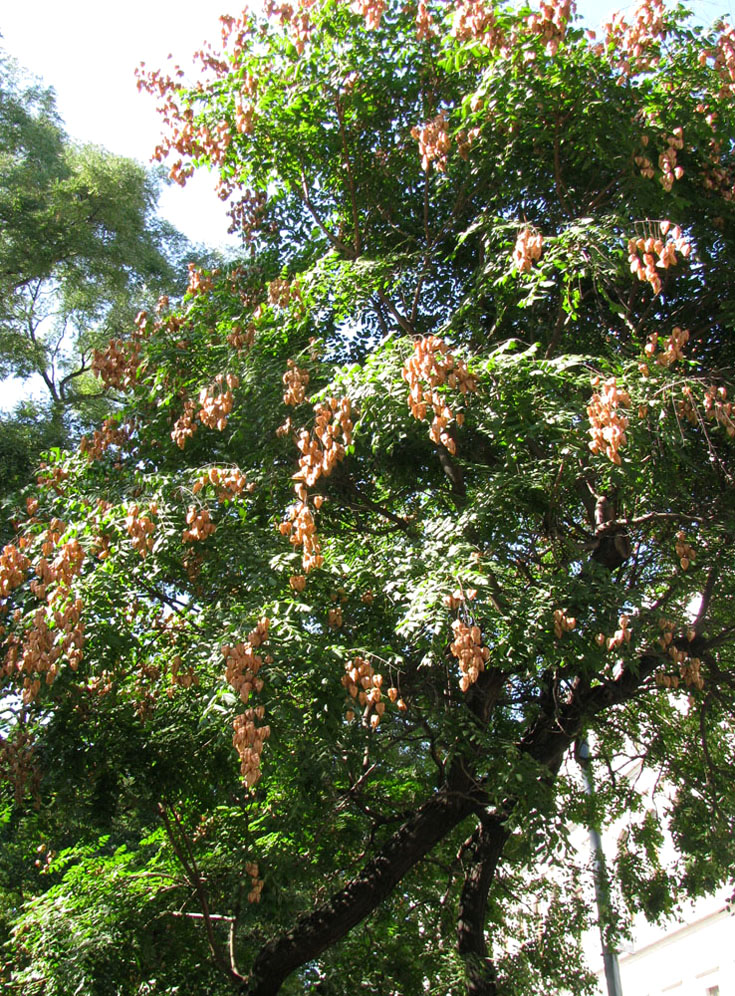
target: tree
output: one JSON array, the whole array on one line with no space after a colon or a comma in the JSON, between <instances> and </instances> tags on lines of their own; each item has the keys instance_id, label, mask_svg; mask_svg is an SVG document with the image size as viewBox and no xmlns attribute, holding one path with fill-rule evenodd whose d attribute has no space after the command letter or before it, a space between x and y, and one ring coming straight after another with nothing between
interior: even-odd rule
<instances>
[{"instance_id":1,"label":"tree","mask_svg":"<svg viewBox=\"0 0 735 996\"><path fill-rule=\"evenodd\" d=\"M0 156L0 287L3 293L0 314L0 376L40 377L52 404L60 414L72 407L83 410L85 395L92 393L87 383L92 349L127 331L142 303L153 303L163 292L184 290L175 277L186 247L183 238L154 215L159 186L155 176L134 162L92 146L77 146L68 139L56 110L53 92L26 81L23 73L8 56L0 56L0 139L3 147Z\"/></svg>"},{"instance_id":2,"label":"tree","mask_svg":"<svg viewBox=\"0 0 735 996\"><path fill-rule=\"evenodd\" d=\"M6 702L3 915L11 935L10 991L79 992L353 993L517 993L591 990L577 944L592 919L582 859L568 840L574 822L627 821L611 871L611 934L626 910L662 917L684 896L727 882L733 863L733 436L733 116L735 37L726 23L704 32L652 2L613 22L599 42L574 25L568 4L515 11L468 0L452 4L324 1L223 20L224 53L201 51L205 82L142 72L140 85L158 94L171 131L158 151L183 183L193 164L216 167L250 249L236 266L191 271L184 301L140 317L133 337L94 355L102 383L127 392L128 406L68 455L49 459L2 560ZM656 772L665 803L650 811L619 767L632 754ZM575 743L593 738L598 792L590 802L573 770ZM665 828L681 854L668 866L659 851Z\"/></svg>"},{"instance_id":3,"label":"tree","mask_svg":"<svg viewBox=\"0 0 735 996\"><path fill-rule=\"evenodd\" d=\"M76 146L65 133L55 107L53 92L30 81L9 57L0 55L0 377L37 378L43 389L42 401L25 400L15 415L3 416L0 443L6 470L2 486L3 496L32 478L42 450L77 442L84 428L97 424L109 410L111 402L91 373L92 350L115 337L126 337L137 312L167 292L181 292L180 267L187 243L172 227L154 216L159 184L155 176L134 162L92 146Z\"/></svg>"}]
</instances>

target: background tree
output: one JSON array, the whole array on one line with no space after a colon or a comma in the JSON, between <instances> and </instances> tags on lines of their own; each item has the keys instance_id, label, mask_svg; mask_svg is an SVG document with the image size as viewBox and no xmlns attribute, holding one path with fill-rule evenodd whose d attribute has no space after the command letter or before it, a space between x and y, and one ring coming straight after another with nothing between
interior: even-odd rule
<instances>
[{"instance_id":1,"label":"background tree","mask_svg":"<svg viewBox=\"0 0 735 996\"><path fill-rule=\"evenodd\" d=\"M158 152L182 181L195 163L216 166L250 250L239 264L213 272L191 268L184 301L141 317L131 338L95 355L94 370L129 402L68 457L49 459L2 560L6 701L3 881L10 990L52 993L275 992L508 994L591 989L577 941L594 914L585 894L584 863L568 839L575 821L626 820L613 870L615 917L640 909L653 918L729 879L733 862L733 560L732 292L735 39L727 24L706 33L651 2L614 21L599 42L572 25L567 4L514 11L477 2L410 5L326 0L223 20L224 53L202 50L204 83L143 73L140 84L158 94L171 131ZM666 802L650 812L619 768L633 755L654 771ZM571 760L580 736L595 741L598 789L592 812ZM659 851L668 829L682 857L666 865Z\"/></svg>"},{"instance_id":2,"label":"background tree","mask_svg":"<svg viewBox=\"0 0 735 996\"><path fill-rule=\"evenodd\" d=\"M0 54L0 377L39 378L45 399L34 404L26 401L17 418L4 417L0 442L8 470L4 490L20 475L26 484L42 450L49 445L62 446L70 439L78 441L83 427L100 420L109 407L90 371L92 351L114 336L127 336L138 310L166 292L182 292L181 269L187 243L172 227L155 216L159 182L154 175L132 161L91 146L77 146L68 138L56 111L53 92L33 82L6 54ZM28 436L29 421L39 426L35 440Z\"/></svg>"}]
</instances>

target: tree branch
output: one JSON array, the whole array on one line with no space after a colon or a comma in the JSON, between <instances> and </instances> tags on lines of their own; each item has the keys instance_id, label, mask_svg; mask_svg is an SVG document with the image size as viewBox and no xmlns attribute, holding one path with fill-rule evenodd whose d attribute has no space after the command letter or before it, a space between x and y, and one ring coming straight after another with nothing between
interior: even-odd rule
<instances>
[{"instance_id":1,"label":"tree branch","mask_svg":"<svg viewBox=\"0 0 735 996\"><path fill-rule=\"evenodd\" d=\"M335 101L340 130L343 153L343 158L348 180L354 229L354 259L362 253L362 241L360 233L359 218L355 185L350 162L341 101L338 93Z\"/></svg>"},{"instance_id":2,"label":"tree branch","mask_svg":"<svg viewBox=\"0 0 735 996\"><path fill-rule=\"evenodd\" d=\"M222 972L234 980L239 981L243 978L226 961L214 935L213 920L223 918L213 915L210 911L203 880L200 873L189 841L176 811L173 807L169 807L175 822L177 832L175 834L166 806L159 804L159 810L171 845L185 872L189 881L197 896L201 910L201 917L205 925L209 949L215 963ZM176 840L178 834L181 840Z\"/></svg>"},{"instance_id":3,"label":"tree branch","mask_svg":"<svg viewBox=\"0 0 735 996\"><path fill-rule=\"evenodd\" d=\"M332 233L323 222L317 212L311 200L308 188L305 174L303 168L301 168L301 181L302 185L301 194L301 198L318 227L327 238L331 245L341 253L346 259L355 259L356 255L355 251L352 247L348 246Z\"/></svg>"},{"instance_id":4,"label":"tree branch","mask_svg":"<svg viewBox=\"0 0 735 996\"><path fill-rule=\"evenodd\" d=\"M445 786L418 809L414 815L401 826L355 878L329 900L311 913L300 918L292 929L266 944L256 958L249 975L240 991L245 996L276 996L287 976L334 944L371 913L388 897L407 872L417 864L440 841L483 802L483 795L465 773L456 771L451 779L451 787Z\"/></svg>"}]
</instances>

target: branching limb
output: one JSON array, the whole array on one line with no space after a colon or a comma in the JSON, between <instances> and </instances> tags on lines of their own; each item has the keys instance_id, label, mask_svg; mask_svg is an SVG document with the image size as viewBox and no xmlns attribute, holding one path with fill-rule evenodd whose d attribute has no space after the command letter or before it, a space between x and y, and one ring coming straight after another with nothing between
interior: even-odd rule
<instances>
[{"instance_id":1,"label":"branching limb","mask_svg":"<svg viewBox=\"0 0 735 996\"><path fill-rule=\"evenodd\" d=\"M201 918L204 923L209 948L213 959L219 970L237 982L242 978L225 959L222 951L214 935L213 922L225 918L211 913L203 879L201 875L189 840L178 814L174 808L159 804L159 809L167 836L192 888L195 892L201 909Z\"/></svg>"},{"instance_id":2,"label":"branching limb","mask_svg":"<svg viewBox=\"0 0 735 996\"><path fill-rule=\"evenodd\" d=\"M416 331L412 323L399 312L382 289L378 289L378 294L379 300L393 317L399 326L408 334L412 336L416 336Z\"/></svg>"},{"instance_id":3,"label":"branching limb","mask_svg":"<svg viewBox=\"0 0 735 996\"><path fill-rule=\"evenodd\" d=\"M245 996L275 996L288 976L303 964L313 960L362 921L386 899L409 870L415 866L443 838L482 803L483 797L471 780L460 772L452 780L451 788L445 787L434 795L401 826L352 881L311 913L301 917L292 929L266 944L256 958L249 976L240 991Z\"/></svg>"},{"instance_id":4,"label":"branching limb","mask_svg":"<svg viewBox=\"0 0 735 996\"><path fill-rule=\"evenodd\" d=\"M355 250L342 241L329 230L320 217L311 200L305 174L302 168L301 173L301 197L302 201L306 207L320 230L326 237L332 246L340 252L346 259L354 259L356 256Z\"/></svg>"},{"instance_id":5,"label":"branching limb","mask_svg":"<svg viewBox=\"0 0 735 996\"><path fill-rule=\"evenodd\" d=\"M339 123L345 169L347 174L354 229L354 259L362 253L362 241L360 232L359 217L355 184L351 166L344 122L343 106L338 95L336 101L336 109Z\"/></svg>"}]
</instances>

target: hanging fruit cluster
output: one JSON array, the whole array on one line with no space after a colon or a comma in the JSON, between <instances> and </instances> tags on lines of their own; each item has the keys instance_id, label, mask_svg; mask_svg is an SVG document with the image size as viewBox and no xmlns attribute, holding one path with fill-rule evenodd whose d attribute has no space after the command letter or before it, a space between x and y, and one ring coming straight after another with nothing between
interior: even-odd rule
<instances>
[{"instance_id":1,"label":"hanging fruit cluster","mask_svg":"<svg viewBox=\"0 0 735 996\"><path fill-rule=\"evenodd\" d=\"M251 347L254 341L255 335L255 326L251 321L245 331L240 323L234 322L226 338L228 344L238 351L240 351Z\"/></svg>"},{"instance_id":2,"label":"hanging fruit cluster","mask_svg":"<svg viewBox=\"0 0 735 996\"><path fill-rule=\"evenodd\" d=\"M299 469L293 477L297 503L292 507L287 520L277 524L282 535L289 535L291 544L302 549L302 563L305 574L323 564L314 518L309 505L308 487L312 487L320 477L329 476L338 462L342 461L346 454L346 449L352 442L351 404L348 398L331 398L328 403L315 406L315 423L313 436L305 427L299 432L296 443L301 455L299 459ZM311 499L316 510L321 507L325 496L317 495Z\"/></svg>"},{"instance_id":3,"label":"hanging fruit cluster","mask_svg":"<svg viewBox=\"0 0 735 996\"><path fill-rule=\"evenodd\" d=\"M310 379L308 371L304 369L300 369L292 359L288 359L287 370L283 376L283 383L286 389L283 398L284 404L289 405L296 406L304 402L306 395L306 388Z\"/></svg>"},{"instance_id":4,"label":"hanging fruit cluster","mask_svg":"<svg viewBox=\"0 0 735 996\"><path fill-rule=\"evenodd\" d=\"M351 418L351 404L348 398L337 399L332 397L328 404L315 406L315 423L312 437L307 429L302 429L297 438L297 446L300 451L299 470L293 477L297 484L297 496L305 501L305 496L298 494L299 484L311 488L321 476L329 476L337 463L343 460L346 452L345 447L351 445L353 426Z\"/></svg>"},{"instance_id":5,"label":"hanging fruit cluster","mask_svg":"<svg viewBox=\"0 0 735 996\"><path fill-rule=\"evenodd\" d=\"M704 686L704 680L701 675L702 661L697 657L691 656L687 650L676 646L673 641L676 625L673 621L664 618L659 620L659 626L662 632L658 640L660 646L671 660L679 669L679 674L669 674L664 671L658 671L655 677L656 683L661 686L667 688L677 689L682 680L686 687L701 690ZM687 639L690 644L697 635L694 630L690 629L687 634Z\"/></svg>"},{"instance_id":6,"label":"hanging fruit cluster","mask_svg":"<svg viewBox=\"0 0 735 996\"><path fill-rule=\"evenodd\" d=\"M242 701L246 704L252 691L261 692L264 682L258 675L264 659L255 651L268 640L270 620L263 616L248 636L248 640L233 646L226 644L221 648L226 664L226 680L237 692ZM233 743L240 757L243 780L249 789L260 779L260 760L263 744L270 734L270 726L257 727L255 721L263 719L266 709L262 706L246 709L244 713L235 717L233 724ZM268 654L265 658L265 663L271 663L272 659Z\"/></svg>"},{"instance_id":7,"label":"hanging fruit cluster","mask_svg":"<svg viewBox=\"0 0 735 996\"><path fill-rule=\"evenodd\" d=\"M564 633L571 632L576 626L576 618L568 615L566 609L555 609L553 615L555 637L560 640Z\"/></svg>"},{"instance_id":8,"label":"hanging fruit cluster","mask_svg":"<svg viewBox=\"0 0 735 996\"><path fill-rule=\"evenodd\" d=\"M476 682L490 656L490 650L483 646L481 629L469 619L467 623L460 617L452 622L452 629L455 637L450 646L451 653L458 659L462 673L459 684L462 691L466 692L469 687ZM477 593L476 589L456 589L443 597L443 604L451 611L462 611L468 618L467 602L475 600Z\"/></svg>"},{"instance_id":9,"label":"hanging fruit cluster","mask_svg":"<svg viewBox=\"0 0 735 996\"><path fill-rule=\"evenodd\" d=\"M482 44L491 50L503 47L505 39L504 33L497 23L493 6L485 0L461 0L456 5L453 17L452 35L460 41L474 41Z\"/></svg>"},{"instance_id":10,"label":"hanging fruit cluster","mask_svg":"<svg viewBox=\"0 0 735 996\"><path fill-rule=\"evenodd\" d=\"M170 434L171 438L180 449L184 449L187 439L196 433L197 427L194 423L194 419L196 411L196 403L191 399L186 399L184 406L184 411L174 425Z\"/></svg>"},{"instance_id":11,"label":"hanging fruit cluster","mask_svg":"<svg viewBox=\"0 0 735 996\"><path fill-rule=\"evenodd\" d=\"M442 339L432 335L415 341L413 353L403 366L402 375L409 387L408 405L414 418L422 421L430 408L434 414L429 436L437 445L442 444L452 454L456 454L456 443L446 430L452 421L461 426L465 418L461 412L455 413L445 402L437 389L445 385L452 389L458 389L462 395L477 391L476 380L469 374L466 364L461 360L457 360Z\"/></svg>"},{"instance_id":12,"label":"hanging fruit cluster","mask_svg":"<svg viewBox=\"0 0 735 996\"><path fill-rule=\"evenodd\" d=\"M135 381L140 361L141 344L134 339L128 340L117 338L110 341L105 349L94 349L91 367L93 373L102 380L105 386L115 388L124 391L132 387Z\"/></svg>"},{"instance_id":13,"label":"hanging fruit cluster","mask_svg":"<svg viewBox=\"0 0 735 996\"><path fill-rule=\"evenodd\" d=\"M597 377L592 380L592 386L600 388L593 396L587 408L587 412L590 424L589 434L592 438L588 445L592 453L603 453L616 465L621 465L621 459L618 451L627 441L625 433L629 423L628 418L620 412L619 407L630 407L630 398L627 391L617 387L616 378L610 378L601 384L601 379Z\"/></svg>"},{"instance_id":14,"label":"hanging fruit cluster","mask_svg":"<svg viewBox=\"0 0 735 996\"><path fill-rule=\"evenodd\" d=\"M234 401L232 391L239 386L239 377L230 373L225 374L218 374L213 385L203 388L199 394L199 403L201 407L197 415L201 423L207 427L221 431L225 429ZM223 391L224 384L228 385Z\"/></svg>"},{"instance_id":15,"label":"hanging fruit cluster","mask_svg":"<svg viewBox=\"0 0 735 996\"><path fill-rule=\"evenodd\" d=\"M84 628L81 618L83 604L80 598L67 598L67 589L58 588L49 598L49 609L39 607L34 614L31 624L21 639L19 635L13 633L6 642L8 648L3 669L5 675L23 674L22 701L27 704L36 698L40 690L42 676L47 685L52 685L59 671L59 661L64 657L73 671L77 670L83 655L84 639Z\"/></svg>"},{"instance_id":16,"label":"hanging fruit cluster","mask_svg":"<svg viewBox=\"0 0 735 996\"><path fill-rule=\"evenodd\" d=\"M0 777L4 784L12 787L16 803L21 804L28 788L37 797L40 780L40 771L35 763L35 751L31 735L28 731L16 726L12 734L12 739L0 736Z\"/></svg>"},{"instance_id":17,"label":"hanging fruit cluster","mask_svg":"<svg viewBox=\"0 0 735 996\"><path fill-rule=\"evenodd\" d=\"M525 22L525 28L529 34L538 36L545 43L545 54L551 57L555 56L564 37L573 9L572 0L541 0L539 12L527 15Z\"/></svg>"},{"instance_id":18,"label":"hanging fruit cluster","mask_svg":"<svg viewBox=\"0 0 735 996\"><path fill-rule=\"evenodd\" d=\"M615 650L625 644L630 643L631 638L630 621L630 617L625 614L620 614L618 621L618 628L611 637L606 637L604 633L598 634L596 638L597 644L605 647L609 651Z\"/></svg>"},{"instance_id":19,"label":"hanging fruit cluster","mask_svg":"<svg viewBox=\"0 0 735 996\"><path fill-rule=\"evenodd\" d=\"M704 396L704 407L706 415L711 419L715 420L723 426L730 438L735 437L735 424L733 420L733 404L727 400L727 390L724 386L717 387L711 386L706 389Z\"/></svg>"},{"instance_id":20,"label":"hanging fruit cluster","mask_svg":"<svg viewBox=\"0 0 735 996\"><path fill-rule=\"evenodd\" d=\"M239 377L230 373L225 374L219 373L212 384L201 389L198 397L199 411L195 401L189 398L184 401L184 410L174 425L170 435L172 439L180 449L184 448L187 440L197 431L195 417L206 427L222 431L226 428L229 415L232 411L234 400L232 392L239 386Z\"/></svg>"},{"instance_id":21,"label":"hanging fruit cluster","mask_svg":"<svg viewBox=\"0 0 735 996\"><path fill-rule=\"evenodd\" d=\"M340 606L329 608L328 613L328 618L327 620L329 628L338 629L342 627L343 623L343 617L342 610Z\"/></svg>"},{"instance_id":22,"label":"hanging fruit cluster","mask_svg":"<svg viewBox=\"0 0 735 996\"><path fill-rule=\"evenodd\" d=\"M191 665L184 671L182 658L178 655L176 655L172 658L170 671L172 684L181 687L186 688L199 685L199 677ZM172 697L173 689L168 689L169 697Z\"/></svg>"},{"instance_id":23,"label":"hanging fruit cluster","mask_svg":"<svg viewBox=\"0 0 735 996\"><path fill-rule=\"evenodd\" d=\"M436 117L422 125L414 126L411 131L411 136L419 143L419 153L421 157L422 168L427 174L431 167L431 163L435 163L437 171L442 173L446 171L448 156L451 144L448 128L448 119L445 111L441 111Z\"/></svg>"},{"instance_id":24,"label":"hanging fruit cluster","mask_svg":"<svg viewBox=\"0 0 735 996\"><path fill-rule=\"evenodd\" d=\"M680 565L682 570L686 571L690 565L696 558L696 552L689 542L686 534L683 530L679 530L676 534L676 553L680 560Z\"/></svg>"},{"instance_id":25,"label":"hanging fruit cluster","mask_svg":"<svg viewBox=\"0 0 735 996\"><path fill-rule=\"evenodd\" d=\"M256 904L260 902L261 894L264 884L259 872L259 865L254 862L250 862L245 865L245 871L251 880L251 887L248 893L248 902Z\"/></svg>"},{"instance_id":26,"label":"hanging fruit cluster","mask_svg":"<svg viewBox=\"0 0 735 996\"><path fill-rule=\"evenodd\" d=\"M513 253L513 265L520 274L530 272L534 261L538 261L542 255L543 239L541 234L528 227L524 227L518 233Z\"/></svg>"},{"instance_id":27,"label":"hanging fruit cluster","mask_svg":"<svg viewBox=\"0 0 735 996\"><path fill-rule=\"evenodd\" d=\"M418 0L416 18L416 35L419 40L426 41L436 36L436 26L432 15L427 6L426 0Z\"/></svg>"},{"instance_id":28,"label":"hanging fruit cluster","mask_svg":"<svg viewBox=\"0 0 735 996\"><path fill-rule=\"evenodd\" d=\"M248 484L245 475L238 469L223 469L212 467L198 478L192 486L192 493L196 495L204 488L211 484L215 489L218 502L223 502L239 495L246 490L250 492L255 489L255 484Z\"/></svg>"},{"instance_id":29,"label":"hanging fruit cluster","mask_svg":"<svg viewBox=\"0 0 735 996\"><path fill-rule=\"evenodd\" d=\"M39 473L36 479L38 486L42 488L52 488L59 495L65 495L65 487L64 482L69 478L69 472L62 464L54 467L50 466L44 461L39 466Z\"/></svg>"},{"instance_id":30,"label":"hanging fruit cluster","mask_svg":"<svg viewBox=\"0 0 735 996\"><path fill-rule=\"evenodd\" d=\"M471 601L475 599L477 595L477 589L457 589L443 597L443 603L448 610L455 611L465 604L466 601Z\"/></svg>"},{"instance_id":31,"label":"hanging fruit cluster","mask_svg":"<svg viewBox=\"0 0 735 996\"><path fill-rule=\"evenodd\" d=\"M94 430L91 439L85 435L80 442L80 450L87 458L90 463L100 459L111 446L122 448L127 445L133 427L128 423L119 424L114 416L104 420L100 429Z\"/></svg>"},{"instance_id":32,"label":"hanging fruit cluster","mask_svg":"<svg viewBox=\"0 0 735 996\"><path fill-rule=\"evenodd\" d=\"M254 192L248 188L242 191L238 190L238 196L230 202L227 212L231 222L227 233L238 233L242 239L245 245L251 245L262 225L268 195L263 191ZM236 110L243 110L242 120L244 124L252 126L253 118L253 104L236 105ZM230 188L230 183L224 184L220 181L220 195L224 201L235 191Z\"/></svg>"},{"instance_id":33,"label":"hanging fruit cluster","mask_svg":"<svg viewBox=\"0 0 735 996\"><path fill-rule=\"evenodd\" d=\"M291 544L302 547L302 565L305 573L322 566L323 560L320 550L320 543L313 515L306 501L301 501L291 510L289 519L278 524L278 528L282 535L289 535ZM295 590L304 590L293 584ZM295 583L300 585L300 581Z\"/></svg>"},{"instance_id":34,"label":"hanging fruit cluster","mask_svg":"<svg viewBox=\"0 0 735 996\"><path fill-rule=\"evenodd\" d=\"M300 285L297 279L290 281L285 278L277 278L268 285L268 295L269 303L275 307L282 309L289 307L293 303L303 304Z\"/></svg>"},{"instance_id":35,"label":"hanging fruit cluster","mask_svg":"<svg viewBox=\"0 0 735 996\"><path fill-rule=\"evenodd\" d=\"M684 359L683 348L689 339L690 335L689 331L676 326L667 339L662 353L657 353L659 338L658 333L654 332L648 337L644 351L647 357L654 359L657 365L669 368L674 362Z\"/></svg>"},{"instance_id":36,"label":"hanging fruit cluster","mask_svg":"<svg viewBox=\"0 0 735 996\"><path fill-rule=\"evenodd\" d=\"M216 531L216 525L211 521L209 509L205 507L200 509L191 504L187 510L186 521L188 528L183 530L182 537L182 543L203 541Z\"/></svg>"},{"instance_id":37,"label":"hanging fruit cluster","mask_svg":"<svg viewBox=\"0 0 735 996\"><path fill-rule=\"evenodd\" d=\"M36 573L43 578L43 590L34 592L41 598L46 597L49 604L57 599L64 596L72 581L80 572L85 556L84 552L77 538L73 538L60 546L58 552L51 563L47 564L45 552L35 566ZM46 589L53 585L57 586L46 596ZM57 535L56 530L50 529L51 535ZM52 520L52 527L54 522L59 520ZM45 542L44 547L48 548Z\"/></svg>"},{"instance_id":38,"label":"hanging fruit cluster","mask_svg":"<svg viewBox=\"0 0 735 996\"><path fill-rule=\"evenodd\" d=\"M374 30L378 28L386 8L386 0L351 0L350 6L354 13L361 15L365 20L365 25L368 30ZM300 0L304 4L304 0Z\"/></svg>"},{"instance_id":39,"label":"hanging fruit cluster","mask_svg":"<svg viewBox=\"0 0 735 996\"><path fill-rule=\"evenodd\" d=\"M657 269L667 269L678 262L676 254L678 251L683 258L688 258L691 251L690 243L683 238L679 226L672 226L670 221L664 220L659 223L661 237L649 236L645 238L629 239L628 244L628 258L631 272L635 274L640 281L650 283L656 295L662 290L662 282ZM668 241L664 241L669 234Z\"/></svg>"},{"instance_id":40,"label":"hanging fruit cluster","mask_svg":"<svg viewBox=\"0 0 735 996\"><path fill-rule=\"evenodd\" d=\"M254 125L255 106L251 101L247 100L243 101L243 94L238 94L235 101L235 123L237 131L241 134L249 135L253 133ZM229 196L228 192L225 196Z\"/></svg>"},{"instance_id":41,"label":"hanging fruit cluster","mask_svg":"<svg viewBox=\"0 0 735 996\"><path fill-rule=\"evenodd\" d=\"M261 776L261 756L264 743L270 734L270 727L266 725L260 727L256 726L256 720L263 720L265 710L262 705L255 708L248 709L243 713L235 717L233 724L233 744L238 753L241 763L241 772L245 786L249 788L253 787Z\"/></svg>"},{"instance_id":42,"label":"hanging fruit cluster","mask_svg":"<svg viewBox=\"0 0 735 996\"><path fill-rule=\"evenodd\" d=\"M634 160L635 164L639 167L640 175L644 178L649 179L653 179L655 175L652 161L646 155L635 155ZM644 147L648 145L649 139L647 135L641 136L641 141Z\"/></svg>"},{"instance_id":43,"label":"hanging fruit cluster","mask_svg":"<svg viewBox=\"0 0 735 996\"><path fill-rule=\"evenodd\" d=\"M133 506L126 516L125 525L128 534L131 538L132 546L143 559L153 549L155 526L151 517L157 515L158 510L156 501L149 504L149 512L141 514L138 505Z\"/></svg>"},{"instance_id":44,"label":"hanging fruit cluster","mask_svg":"<svg viewBox=\"0 0 735 996\"><path fill-rule=\"evenodd\" d=\"M250 633L246 642L241 642L233 646L226 644L220 648L225 659L226 671L225 676L228 683L239 695L246 704L252 691L261 692L264 682L257 675L263 663L263 657L255 651L268 640L269 621L268 617L262 617ZM270 663L271 659L267 657L266 662Z\"/></svg>"},{"instance_id":45,"label":"hanging fruit cluster","mask_svg":"<svg viewBox=\"0 0 735 996\"><path fill-rule=\"evenodd\" d=\"M474 143L481 133L481 129L477 127L466 130L462 129L456 133L457 148L460 156L463 160L468 160L471 149Z\"/></svg>"},{"instance_id":46,"label":"hanging fruit cluster","mask_svg":"<svg viewBox=\"0 0 735 996\"><path fill-rule=\"evenodd\" d=\"M24 582L31 563L28 557L13 544L9 544L4 547L0 556L0 598L7 598L10 593Z\"/></svg>"},{"instance_id":47,"label":"hanging fruit cluster","mask_svg":"<svg viewBox=\"0 0 735 996\"><path fill-rule=\"evenodd\" d=\"M451 652L458 660L462 674L459 683L462 692L466 692L470 686L476 682L490 656L489 648L483 646L481 630L478 625L469 625L460 619L455 619L452 624L454 639L450 645Z\"/></svg>"},{"instance_id":48,"label":"hanging fruit cluster","mask_svg":"<svg viewBox=\"0 0 735 996\"><path fill-rule=\"evenodd\" d=\"M187 264L189 276L187 290L187 294L198 295L203 295L211 291L213 284L212 275L205 272L196 267L194 263L191 262Z\"/></svg>"},{"instance_id":49,"label":"hanging fruit cluster","mask_svg":"<svg viewBox=\"0 0 735 996\"><path fill-rule=\"evenodd\" d=\"M356 701L362 708L362 724L373 729L378 728L386 707L382 692L383 678L382 674L376 673L369 661L357 655L352 661L345 664L346 673L341 680L352 700ZM406 705L399 697L398 689L390 686L385 694L391 702L396 704L400 711L405 711ZM355 711L349 707L346 712L346 719L351 723L355 718Z\"/></svg>"},{"instance_id":50,"label":"hanging fruit cluster","mask_svg":"<svg viewBox=\"0 0 735 996\"><path fill-rule=\"evenodd\" d=\"M713 68L720 78L721 86L718 96L718 100L725 100L729 96L735 95L735 25L731 25L724 21L720 21L714 26L720 33L714 49L703 50L699 56L700 65L705 65L708 60L713 60L714 64Z\"/></svg>"},{"instance_id":51,"label":"hanging fruit cluster","mask_svg":"<svg viewBox=\"0 0 735 996\"><path fill-rule=\"evenodd\" d=\"M658 45L666 36L666 12L663 0L638 0L633 9L628 22L624 13L614 13L611 21L605 24L606 40L605 46L597 46L599 55L606 51L611 52L611 61L622 73L621 81L633 74L644 72L659 63Z\"/></svg>"},{"instance_id":52,"label":"hanging fruit cluster","mask_svg":"<svg viewBox=\"0 0 735 996\"><path fill-rule=\"evenodd\" d=\"M681 127L677 127L666 139L667 147L659 156L659 166L662 172L660 182L665 191L670 191L675 180L681 179L684 174L683 168L677 164L677 150L683 149L683 132Z\"/></svg>"}]
</instances>

